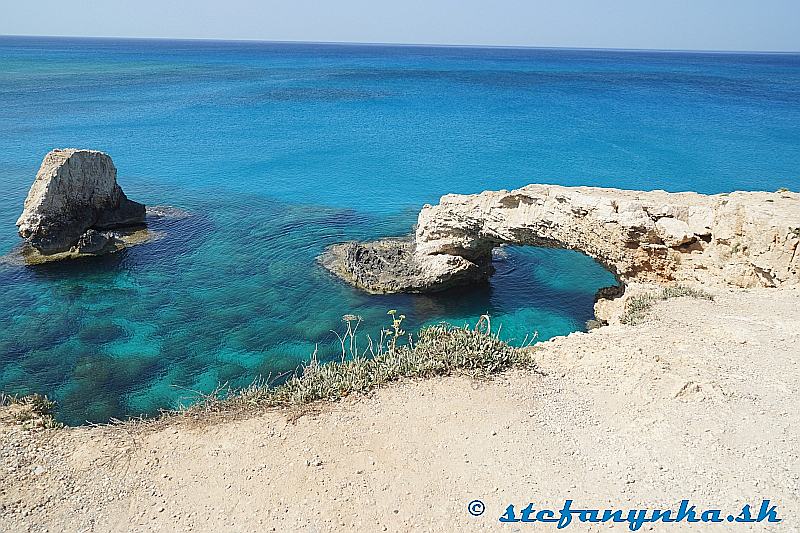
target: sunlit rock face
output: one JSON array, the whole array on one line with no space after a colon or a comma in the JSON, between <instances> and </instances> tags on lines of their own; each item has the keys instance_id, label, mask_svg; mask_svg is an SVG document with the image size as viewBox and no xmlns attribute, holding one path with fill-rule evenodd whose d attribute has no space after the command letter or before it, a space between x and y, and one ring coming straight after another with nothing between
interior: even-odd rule
<instances>
[{"instance_id":1,"label":"sunlit rock face","mask_svg":"<svg viewBox=\"0 0 800 533\"><path fill-rule=\"evenodd\" d=\"M25 201L23 212L16 223L21 237L41 255L53 255L69 252L94 255L117 249L115 235L108 230L125 229L143 225L145 221L145 206L128 199L116 181L117 171L110 157L105 153L89 150L67 149L56 149L46 155Z\"/></svg>"},{"instance_id":2,"label":"sunlit rock face","mask_svg":"<svg viewBox=\"0 0 800 533\"><path fill-rule=\"evenodd\" d=\"M738 192L716 195L541 185L530 185L513 191L488 191L475 195L444 195L437 206L425 205L419 215L416 231L404 255L385 260L376 260L374 251L385 246L374 243L349 246L370 246L370 262L359 261L359 254L336 254L329 250L322 264L341 277L371 292L426 292L490 277L492 248L504 244L560 247L578 250L600 261L623 282L694 282L742 287L767 287L800 284L800 194L789 192ZM382 267L379 277L369 274L373 264Z\"/></svg>"}]
</instances>

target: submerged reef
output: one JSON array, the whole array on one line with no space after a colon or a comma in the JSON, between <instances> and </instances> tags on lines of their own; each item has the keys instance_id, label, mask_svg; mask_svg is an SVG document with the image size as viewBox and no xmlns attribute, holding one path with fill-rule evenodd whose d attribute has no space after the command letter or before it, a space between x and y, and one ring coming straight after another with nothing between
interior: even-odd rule
<instances>
[{"instance_id":1,"label":"submerged reef","mask_svg":"<svg viewBox=\"0 0 800 533\"><path fill-rule=\"evenodd\" d=\"M46 155L25 201L23 211L16 224L20 235L27 243L21 254L32 263L74 257L100 255L117 251L128 245L147 240L144 229L146 208L143 204L129 200L117 182L117 170L109 156L100 151L72 149L56 149Z\"/></svg>"}]
</instances>

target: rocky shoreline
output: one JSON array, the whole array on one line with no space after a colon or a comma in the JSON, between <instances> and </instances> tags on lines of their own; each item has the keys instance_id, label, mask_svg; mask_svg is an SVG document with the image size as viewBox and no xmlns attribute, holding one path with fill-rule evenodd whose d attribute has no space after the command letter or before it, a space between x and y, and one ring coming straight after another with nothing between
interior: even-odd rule
<instances>
[{"instance_id":1,"label":"rocky shoreline","mask_svg":"<svg viewBox=\"0 0 800 533\"><path fill-rule=\"evenodd\" d=\"M749 288L795 286L800 285L800 194L789 192L741 192L713 195L643 191L533 184L513 191L487 191L474 195L444 195L438 205L425 205L419 214L414 235L407 239L390 238L366 243L349 242L331 246L320 256L320 263L340 278L370 293L433 292L460 285L487 281L492 273L492 249L505 244L559 247L580 251L600 262L618 278L621 287L599 290L595 310L602 324L619 314L619 303L610 302L628 289L641 284L679 284Z\"/></svg>"},{"instance_id":2,"label":"rocky shoreline","mask_svg":"<svg viewBox=\"0 0 800 533\"><path fill-rule=\"evenodd\" d=\"M486 281L493 271L490 261L479 263L463 262L463 270L457 267L462 263L456 258L447 258L452 264L440 271L441 275L431 272L428 265L417 261L415 252L416 246L412 236L396 238L389 238L371 242L346 242L329 246L318 259L322 266L353 285L371 294L438 292L459 285Z\"/></svg>"},{"instance_id":3,"label":"rocky shoreline","mask_svg":"<svg viewBox=\"0 0 800 533\"><path fill-rule=\"evenodd\" d=\"M488 381L464 376L405 381L364 394L344 394L340 402L318 401L300 408L197 409L151 421L54 429L19 405L0 406L0 528L16 531L62 529L111 531L180 529L304 529L310 525L307 501L317 502L325 530L348 531L381 525L392 531L474 529L476 519L464 511L470 498L483 497L493 516L499 516L503 505L533 490L545 498L607 501L623 508L667 508L683 498L733 509L769 496L788 518L798 512L797 497L798 401L797 376L800 287L798 256L800 195L793 193L739 193L711 196L533 185L519 190L444 197L440 205L423 208L414 237L334 245L319 260L337 276L369 292L427 292L490 278L492 249L507 243L578 249L602 262L619 277L620 287L599 290L595 311L606 327L555 338L526 349L537 371L510 370ZM637 321L622 321L627 302L674 284L698 285L711 289L707 299L688 292L653 298ZM152 208L147 216L184 216L168 208ZM431 506L441 506L446 512L430 515Z\"/></svg>"}]
</instances>

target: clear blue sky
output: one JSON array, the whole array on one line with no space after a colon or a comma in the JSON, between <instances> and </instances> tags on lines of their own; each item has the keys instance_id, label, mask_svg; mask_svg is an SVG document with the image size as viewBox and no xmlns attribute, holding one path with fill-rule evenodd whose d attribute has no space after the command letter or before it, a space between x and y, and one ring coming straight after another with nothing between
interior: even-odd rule
<instances>
[{"instance_id":1,"label":"clear blue sky","mask_svg":"<svg viewBox=\"0 0 800 533\"><path fill-rule=\"evenodd\" d=\"M0 17L0 35L31 35L106 36L362 42L665 49L748 50L800 51L800 0L367 0L4 0Z\"/></svg>"}]
</instances>

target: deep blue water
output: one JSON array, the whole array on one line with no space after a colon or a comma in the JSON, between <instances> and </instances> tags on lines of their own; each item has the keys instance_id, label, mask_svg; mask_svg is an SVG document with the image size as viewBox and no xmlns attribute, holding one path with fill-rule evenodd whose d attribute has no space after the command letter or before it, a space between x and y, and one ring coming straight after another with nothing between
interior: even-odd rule
<instances>
[{"instance_id":1,"label":"deep blue water","mask_svg":"<svg viewBox=\"0 0 800 533\"><path fill-rule=\"evenodd\" d=\"M184 207L193 216L167 225L165 239L103 259L36 267L0 266L0 390L18 393L45 392L59 401L61 419L70 423L155 412L226 382L237 387L293 368L319 345L322 355L337 358L332 329L340 329L343 313L363 315L362 330L374 334L387 323L386 310L394 307L407 315L410 328L433 322L471 323L487 311L507 336L519 340L537 330L541 339L582 329L591 316L594 290L614 282L610 274L581 254L560 250L507 249L491 285L430 296L367 296L337 281L317 266L313 259L327 245L338 241L408 233L420 206L448 192L470 193L542 182L713 193L741 189L800 188L800 55L669 53L569 50L448 48L217 42L0 38L0 255L19 244L14 223L43 155L54 147L83 147L108 151L118 167L120 183L133 200Z\"/></svg>"}]
</instances>

